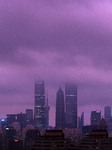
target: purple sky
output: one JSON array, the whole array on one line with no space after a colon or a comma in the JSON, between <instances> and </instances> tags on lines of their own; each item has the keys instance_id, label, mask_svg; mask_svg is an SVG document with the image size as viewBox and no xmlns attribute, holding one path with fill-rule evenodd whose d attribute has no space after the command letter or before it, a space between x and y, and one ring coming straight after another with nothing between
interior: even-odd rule
<instances>
[{"instance_id":1,"label":"purple sky","mask_svg":"<svg viewBox=\"0 0 112 150\"><path fill-rule=\"evenodd\" d=\"M33 108L34 104L34 80L44 80L49 94L49 104L51 108L50 113L50 125L54 125L55 115L55 109L56 93L60 84L63 88L66 81L74 81L78 86L78 96L79 116L84 110L86 119L84 124L89 124L90 111L99 109L103 111L103 107L107 105L112 106L112 0L39 0L0 0L0 117L4 117L8 113L14 113L25 112L25 108Z\"/></svg>"}]
</instances>

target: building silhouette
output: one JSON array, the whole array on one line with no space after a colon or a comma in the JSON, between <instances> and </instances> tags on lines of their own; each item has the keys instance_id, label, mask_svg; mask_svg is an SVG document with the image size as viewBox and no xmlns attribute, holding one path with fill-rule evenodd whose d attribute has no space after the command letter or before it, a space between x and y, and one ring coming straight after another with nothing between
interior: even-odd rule
<instances>
[{"instance_id":1,"label":"building silhouette","mask_svg":"<svg viewBox=\"0 0 112 150\"><path fill-rule=\"evenodd\" d=\"M24 139L24 144L25 150L31 150L33 145L34 145L36 140L39 138L40 134L39 130L36 128L32 129L28 129L26 132L25 141Z\"/></svg>"},{"instance_id":2,"label":"building silhouette","mask_svg":"<svg viewBox=\"0 0 112 150\"><path fill-rule=\"evenodd\" d=\"M16 121L17 115L15 114L8 114L6 115L7 117L6 121L7 119L7 125L11 125L12 123Z\"/></svg>"},{"instance_id":3,"label":"building silhouette","mask_svg":"<svg viewBox=\"0 0 112 150\"><path fill-rule=\"evenodd\" d=\"M66 127L71 128L77 128L77 88L75 84L71 83L66 83L65 86L65 93L66 107L66 112L65 117L66 115Z\"/></svg>"},{"instance_id":4,"label":"building silhouette","mask_svg":"<svg viewBox=\"0 0 112 150\"><path fill-rule=\"evenodd\" d=\"M101 118L100 123L99 121L98 129L101 130L108 130L108 128L106 122L104 118Z\"/></svg>"},{"instance_id":5,"label":"building silhouette","mask_svg":"<svg viewBox=\"0 0 112 150\"><path fill-rule=\"evenodd\" d=\"M104 119L108 122L111 118L111 107L110 106L106 106L104 109Z\"/></svg>"},{"instance_id":6,"label":"building silhouette","mask_svg":"<svg viewBox=\"0 0 112 150\"><path fill-rule=\"evenodd\" d=\"M82 112L81 117L81 129L84 125L84 112Z\"/></svg>"},{"instance_id":7,"label":"building silhouette","mask_svg":"<svg viewBox=\"0 0 112 150\"><path fill-rule=\"evenodd\" d=\"M81 117L78 117L78 127L81 131L82 129L82 128L84 125L84 112L82 112Z\"/></svg>"},{"instance_id":8,"label":"building silhouette","mask_svg":"<svg viewBox=\"0 0 112 150\"><path fill-rule=\"evenodd\" d=\"M60 87L58 91L57 90L56 99L56 127L59 128L64 128L65 124L65 119L64 106L64 94L62 89Z\"/></svg>"},{"instance_id":9,"label":"building silhouette","mask_svg":"<svg viewBox=\"0 0 112 150\"><path fill-rule=\"evenodd\" d=\"M101 119L101 111L92 111L91 114L91 125L98 125Z\"/></svg>"},{"instance_id":10,"label":"building silhouette","mask_svg":"<svg viewBox=\"0 0 112 150\"><path fill-rule=\"evenodd\" d=\"M70 139L66 139L64 136L64 134L62 130L46 130L46 132L44 136L40 136L35 142L35 143L32 148L32 150L74 150L74 148L73 144Z\"/></svg>"},{"instance_id":11,"label":"building silhouette","mask_svg":"<svg viewBox=\"0 0 112 150\"><path fill-rule=\"evenodd\" d=\"M111 111L111 107L110 106L106 106L104 109L104 118L107 124L108 128L108 133L111 133L112 131L112 122Z\"/></svg>"},{"instance_id":12,"label":"building silhouette","mask_svg":"<svg viewBox=\"0 0 112 150\"><path fill-rule=\"evenodd\" d=\"M96 129L98 130L92 130L90 134L83 138L81 143L77 146L76 150L111 150L112 148L112 138L108 137L108 133L107 130L100 130Z\"/></svg>"},{"instance_id":13,"label":"building silhouette","mask_svg":"<svg viewBox=\"0 0 112 150\"><path fill-rule=\"evenodd\" d=\"M21 129L25 128L27 124L27 115L23 113L19 113L18 115L17 113L17 122L21 123L20 124Z\"/></svg>"},{"instance_id":14,"label":"building silhouette","mask_svg":"<svg viewBox=\"0 0 112 150\"><path fill-rule=\"evenodd\" d=\"M90 127L91 129L90 133L89 131L87 135L86 133L85 136L83 136L82 140L78 146L77 146L76 150L97 150L95 149L102 150L111 150L112 148L112 138L109 137L107 130L107 125L104 119L105 118L102 118L99 123L98 125L90 125L92 126ZM95 127L96 126L96 130Z\"/></svg>"}]
</instances>

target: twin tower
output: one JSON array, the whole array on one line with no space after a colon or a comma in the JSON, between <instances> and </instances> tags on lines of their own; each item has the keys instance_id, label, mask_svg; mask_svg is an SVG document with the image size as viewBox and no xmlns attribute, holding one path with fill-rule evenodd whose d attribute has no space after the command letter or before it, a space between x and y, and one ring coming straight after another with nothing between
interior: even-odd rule
<instances>
[{"instance_id":1,"label":"twin tower","mask_svg":"<svg viewBox=\"0 0 112 150\"><path fill-rule=\"evenodd\" d=\"M75 84L71 83L66 83L65 86L65 95L64 97L64 93L62 89L60 87L56 95L56 127L59 128L77 128L77 88ZM65 100L64 102L64 98L65 96Z\"/></svg>"},{"instance_id":2,"label":"twin tower","mask_svg":"<svg viewBox=\"0 0 112 150\"><path fill-rule=\"evenodd\" d=\"M75 84L71 83L66 83L65 86L65 96L64 93L63 91L60 87L58 91L57 90L56 99L56 124L55 124L57 128L66 128L64 127L71 128L77 128L77 88ZM35 125L39 128L48 128L49 124L49 113L50 107L48 105L48 99L45 98L45 90L44 81L40 81L35 83L35 100L34 111L34 115ZM65 101L64 102L64 97L65 97Z\"/></svg>"}]
</instances>

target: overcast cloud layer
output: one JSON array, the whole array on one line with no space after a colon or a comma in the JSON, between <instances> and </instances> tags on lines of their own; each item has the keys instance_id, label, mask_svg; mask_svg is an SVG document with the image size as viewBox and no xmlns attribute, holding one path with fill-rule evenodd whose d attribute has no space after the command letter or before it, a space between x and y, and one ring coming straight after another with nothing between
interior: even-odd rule
<instances>
[{"instance_id":1,"label":"overcast cloud layer","mask_svg":"<svg viewBox=\"0 0 112 150\"><path fill-rule=\"evenodd\" d=\"M49 104L51 108L50 113L50 124L54 126L55 114L55 109L56 93L60 84L64 88L64 83L67 81L72 81L78 85L78 96L79 116L84 110L86 119L85 124L89 122L90 111L93 110L99 109L103 110L104 106L108 105L112 106L112 4L111 0L46 0L0 0L0 117L4 116L8 113L19 113L20 111L24 112L26 108L34 108L34 82L37 80L44 80L46 85L46 91L48 91L49 99Z\"/></svg>"}]
</instances>

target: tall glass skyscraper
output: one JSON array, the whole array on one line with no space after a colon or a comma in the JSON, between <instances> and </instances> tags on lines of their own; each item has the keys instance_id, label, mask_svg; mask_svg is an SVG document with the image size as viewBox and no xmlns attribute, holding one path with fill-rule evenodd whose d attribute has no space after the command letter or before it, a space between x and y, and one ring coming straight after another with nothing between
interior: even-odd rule
<instances>
[{"instance_id":1,"label":"tall glass skyscraper","mask_svg":"<svg viewBox=\"0 0 112 150\"><path fill-rule=\"evenodd\" d=\"M58 91L57 90L56 99L56 127L59 128L64 128L65 124L65 119L64 106L64 94L62 89L60 87Z\"/></svg>"},{"instance_id":2,"label":"tall glass skyscraper","mask_svg":"<svg viewBox=\"0 0 112 150\"><path fill-rule=\"evenodd\" d=\"M66 127L71 128L77 128L77 86L75 84L71 83L66 83L65 86L65 92L66 106Z\"/></svg>"},{"instance_id":3,"label":"tall glass skyscraper","mask_svg":"<svg viewBox=\"0 0 112 150\"><path fill-rule=\"evenodd\" d=\"M47 115L45 114L50 112L45 110L47 109L48 111L48 108L46 108L45 101L45 90L44 81L39 81L35 83L35 102L34 111L34 115L35 125L39 128L44 127L42 128L47 128L46 126L48 125L47 121L49 120L45 117L48 117L48 113Z\"/></svg>"}]
</instances>

